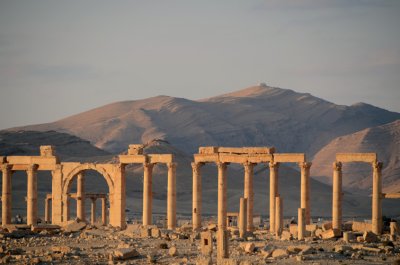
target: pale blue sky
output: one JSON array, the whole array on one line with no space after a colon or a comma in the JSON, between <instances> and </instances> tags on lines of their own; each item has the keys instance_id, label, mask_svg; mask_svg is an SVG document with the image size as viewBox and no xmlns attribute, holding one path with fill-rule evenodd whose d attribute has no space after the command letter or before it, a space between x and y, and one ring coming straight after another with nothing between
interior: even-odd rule
<instances>
[{"instance_id":1,"label":"pale blue sky","mask_svg":"<svg viewBox=\"0 0 400 265\"><path fill-rule=\"evenodd\" d=\"M0 1L0 129L15 126L52 121L115 101L139 99L159 95L167 95L195 99L204 98L244 88L260 82L301 92L307 92L335 103L349 105L360 101L369 103L400 113L400 1L339 0L313 1L309 0L243 1L224 0L218 1L174 1L164 0L154 1L48 0Z\"/></svg>"}]
</instances>

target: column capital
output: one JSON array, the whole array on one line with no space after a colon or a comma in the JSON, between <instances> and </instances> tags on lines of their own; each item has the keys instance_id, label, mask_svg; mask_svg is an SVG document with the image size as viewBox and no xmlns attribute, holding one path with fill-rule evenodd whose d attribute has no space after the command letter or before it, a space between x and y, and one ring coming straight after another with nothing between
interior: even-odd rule
<instances>
[{"instance_id":1,"label":"column capital","mask_svg":"<svg viewBox=\"0 0 400 265\"><path fill-rule=\"evenodd\" d=\"M36 164L32 164L28 165L27 171L30 172L37 171L38 167L38 165Z\"/></svg>"},{"instance_id":2,"label":"column capital","mask_svg":"<svg viewBox=\"0 0 400 265\"><path fill-rule=\"evenodd\" d=\"M150 163L146 162L144 164L143 162L143 167L148 169L151 170L153 169L154 165L154 163Z\"/></svg>"},{"instance_id":3,"label":"column capital","mask_svg":"<svg viewBox=\"0 0 400 265\"><path fill-rule=\"evenodd\" d=\"M175 162L171 162L166 164L169 169L172 169L170 168L175 169L176 169L177 165L177 163Z\"/></svg>"},{"instance_id":4,"label":"column capital","mask_svg":"<svg viewBox=\"0 0 400 265\"><path fill-rule=\"evenodd\" d=\"M333 169L337 171L341 171L342 169L342 163L340 162L334 162L332 166L333 166Z\"/></svg>"},{"instance_id":5,"label":"column capital","mask_svg":"<svg viewBox=\"0 0 400 265\"><path fill-rule=\"evenodd\" d=\"M274 162L270 161L269 164L269 168L272 169L279 168L279 162Z\"/></svg>"},{"instance_id":6,"label":"column capital","mask_svg":"<svg viewBox=\"0 0 400 265\"><path fill-rule=\"evenodd\" d=\"M253 163L252 163L248 161L247 161L242 164L245 169L246 170L251 168L255 166L257 164Z\"/></svg>"},{"instance_id":7,"label":"column capital","mask_svg":"<svg viewBox=\"0 0 400 265\"><path fill-rule=\"evenodd\" d=\"M381 162L373 162L372 165L373 169L380 170L378 171L382 170L383 166L383 163Z\"/></svg>"},{"instance_id":8,"label":"column capital","mask_svg":"<svg viewBox=\"0 0 400 265\"><path fill-rule=\"evenodd\" d=\"M311 169L309 168L313 165L312 164L311 162L301 162L300 164L299 162L299 167L303 169Z\"/></svg>"},{"instance_id":9,"label":"column capital","mask_svg":"<svg viewBox=\"0 0 400 265\"><path fill-rule=\"evenodd\" d=\"M221 162L216 162L216 164L219 170L220 169L221 169L225 170L227 167L227 163Z\"/></svg>"},{"instance_id":10,"label":"column capital","mask_svg":"<svg viewBox=\"0 0 400 265\"><path fill-rule=\"evenodd\" d=\"M12 167L11 165L7 163L8 164L3 164L1 165L1 169L4 173L4 171L10 172Z\"/></svg>"}]
</instances>

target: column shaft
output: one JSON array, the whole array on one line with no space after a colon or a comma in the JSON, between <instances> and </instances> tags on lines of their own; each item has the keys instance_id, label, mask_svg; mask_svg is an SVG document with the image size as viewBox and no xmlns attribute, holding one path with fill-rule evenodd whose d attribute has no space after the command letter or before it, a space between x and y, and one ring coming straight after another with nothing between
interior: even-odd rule
<instances>
[{"instance_id":1,"label":"column shaft","mask_svg":"<svg viewBox=\"0 0 400 265\"><path fill-rule=\"evenodd\" d=\"M94 225L96 221L96 200L95 198L91 198L91 224Z\"/></svg>"},{"instance_id":2,"label":"column shaft","mask_svg":"<svg viewBox=\"0 0 400 265\"><path fill-rule=\"evenodd\" d=\"M303 208L299 208L298 211L298 240L303 240L305 236L306 226L306 210Z\"/></svg>"},{"instance_id":3,"label":"column shaft","mask_svg":"<svg viewBox=\"0 0 400 265\"><path fill-rule=\"evenodd\" d=\"M275 198L275 233L278 237L279 236L282 234L283 226L283 201L282 199L278 194Z\"/></svg>"},{"instance_id":4,"label":"column shaft","mask_svg":"<svg viewBox=\"0 0 400 265\"><path fill-rule=\"evenodd\" d=\"M80 172L77 176L77 216L80 220L84 221L86 220L85 215L85 194L84 177L83 172Z\"/></svg>"},{"instance_id":5,"label":"column shaft","mask_svg":"<svg viewBox=\"0 0 400 265\"><path fill-rule=\"evenodd\" d=\"M227 200L226 202L227 194L227 181L226 170L227 166L226 163L217 162L218 170L218 229L223 230L227 229L226 228L227 208Z\"/></svg>"},{"instance_id":6,"label":"column shaft","mask_svg":"<svg viewBox=\"0 0 400 265\"><path fill-rule=\"evenodd\" d=\"M247 209L248 205L247 198L240 198L240 202L239 221L239 236L242 238L244 238L246 234L247 226L247 221L248 223L247 217L247 213L248 213Z\"/></svg>"},{"instance_id":7,"label":"column shaft","mask_svg":"<svg viewBox=\"0 0 400 265\"><path fill-rule=\"evenodd\" d=\"M270 197L269 204L270 231L271 233L275 232L275 204L275 198L278 193L278 170L279 164L277 163L270 162L269 166L270 168Z\"/></svg>"},{"instance_id":8,"label":"column shaft","mask_svg":"<svg viewBox=\"0 0 400 265\"><path fill-rule=\"evenodd\" d=\"M10 165L6 164L3 164L1 169L2 171L2 225L11 224L11 179L12 173Z\"/></svg>"},{"instance_id":9,"label":"column shaft","mask_svg":"<svg viewBox=\"0 0 400 265\"><path fill-rule=\"evenodd\" d=\"M301 173L301 204L300 208L304 208L305 210L305 216L306 224L310 224L311 215L310 210L310 180L309 182L310 175L310 171L311 163L309 162L303 162L305 163L300 163Z\"/></svg>"},{"instance_id":10,"label":"column shaft","mask_svg":"<svg viewBox=\"0 0 400 265\"><path fill-rule=\"evenodd\" d=\"M105 198L101 198L102 206L102 224L105 225L107 224L107 210L106 203L107 199Z\"/></svg>"},{"instance_id":11,"label":"column shaft","mask_svg":"<svg viewBox=\"0 0 400 265\"><path fill-rule=\"evenodd\" d=\"M48 198L46 198L45 201L45 223L49 223L51 222L50 217L50 201L52 201Z\"/></svg>"},{"instance_id":12,"label":"column shaft","mask_svg":"<svg viewBox=\"0 0 400 265\"><path fill-rule=\"evenodd\" d=\"M143 225L151 225L152 223L152 172L154 164L149 163L145 163L143 166L144 170L143 187Z\"/></svg>"},{"instance_id":13,"label":"column shaft","mask_svg":"<svg viewBox=\"0 0 400 265\"><path fill-rule=\"evenodd\" d=\"M245 172L244 179L244 196L247 200L247 214L246 212L247 218L246 216L247 222L247 228L245 228L249 231L254 231L253 218L254 200L253 181L253 173L254 175L253 167L254 169L254 164L250 163L245 163L244 166L244 174Z\"/></svg>"},{"instance_id":14,"label":"column shaft","mask_svg":"<svg viewBox=\"0 0 400 265\"><path fill-rule=\"evenodd\" d=\"M27 225L36 225L37 223L37 165L30 165L27 171Z\"/></svg>"},{"instance_id":15,"label":"column shaft","mask_svg":"<svg viewBox=\"0 0 400 265\"><path fill-rule=\"evenodd\" d=\"M332 210L332 228L341 231L342 219L342 165L340 162L336 162L334 163L333 164L333 189Z\"/></svg>"},{"instance_id":16,"label":"column shaft","mask_svg":"<svg viewBox=\"0 0 400 265\"><path fill-rule=\"evenodd\" d=\"M197 230L197 229L201 228L201 222L202 200L202 187L201 172L201 168L202 164L200 163L192 163L193 176L192 191L193 189L192 200L192 216L193 230Z\"/></svg>"},{"instance_id":17,"label":"column shaft","mask_svg":"<svg viewBox=\"0 0 400 265\"><path fill-rule=\"evenodd\" d=\"M376 234L380 235L382 231L382 205L381 201L382 191L382 177L381 173L383 164L381 163L383 162L376 162L372 164L373 168L373 182L372 203L372 231Z\"/></svg>"},{"instance_id":18,"label":"column shaft","mask_svg":"<svg viewBox=\"0 0 400 265\"><path fill-rule=\"evenodd\" d=\"M176 228L176 163L170 163L166 166L168 166L168 186L167 211L167 215L168 229L172 229L171 230Z\"/></svg>"}]
</instances>

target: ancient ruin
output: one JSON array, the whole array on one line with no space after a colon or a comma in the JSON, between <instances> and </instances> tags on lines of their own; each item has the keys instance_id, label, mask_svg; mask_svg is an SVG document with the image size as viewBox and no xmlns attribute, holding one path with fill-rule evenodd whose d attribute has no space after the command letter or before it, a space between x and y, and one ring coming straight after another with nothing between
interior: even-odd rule
<instances>
[{"instance_id":1,"label":"ancient ruin","mask_svg":"<svg viewBox=\"0 0 400 265\"><path fill-rule=\"evenodd\" d=\"M378 162L376 153L341 153L336 155L336 160L333 164L332 222L312 223L310 199L310 170L311 164L303 153L277 153L274 147L200 147L192 162L192 222L178 227L176 204L176 175L177 165L172 154L144 154L144 145L129 145L128 153L119 155L116 162L106 164L98 163L61 162L52 146L40 146L40 156L14 156L0 157L0 164L2 172L2 227L7 231L15 231L28 228L35 232L63 229L64 233L75 233L82 230L88 225L95 227L100 223L106 230L113 226L119 232L118 236L136 238L148 242L155 239L175 240L171 246L165 243L159 245L161 249L168 249L168 257L173 258L179 257L178 246L183 248L185 244L181 240L190 239L192 243L199 239L200 254L195 264L213 264L214 254L218 264L238 264L237 259L231 257L231 253L235 253L252 254L258 251L265 261L285 258L289 258L290 253L294 254L296 261L302 261L318 251L306 243L319 241L326 248L331 245L327 239L343 238L341 242L348 245L334 246L334 253L353 252L357 247L366 253L382 253L380 248L370 245L350 245L357 243L371 244L386 240L397 242L399 231L397 222L390 220L385 235L382 219L382 198L393 199L400 198L400 193L382 194L382 163ZM343 221L342 214L343 192L342 187L342 164L349 162L371 163L373 171L372 204L372 223L352 221L350 226ZM284 221L284 198L278 191L279 165L283 163L296 163L300 168L300 195L297 222L287 225ZM143 203L141 224L127 224L125 215L126 201L126 167L129 163L143 165ZM254 194L253 187L254 167L258 164L265 164L269 170L269 209L260 214L269 215L269 223L263 228L254 225ZM215 164L218 170L218 194L216 223L202 220L202 178L201 169L206 163ZM164 164L168 169L166 227L158 227L153 224L153 168L155 164ZM12 196L11 191L12 174L16 171L25 171L27 175L26 218L26 225L12 226L11 221ZM241 164L244 169L244 183L243 194L238 202L239 212L227 213L227 166L232 163ZM44 202L44 220L38 224L37 174L41 171L50 171L52 178L52 193L46 195ZM87 192L85 188L85 170L95 170L103 176L107 183L109 193L99 193ZM136 258L140 256L137 251L120 244L110 255L110 260L120 260ZM96 200L101 200L101 222L96 221ZM70 216L70 200L76 200L76 218ZM85 200L90 200L91 209L90 220L86 220ZM147 260L154 263L158 257L142 248L147 253ZM258 243L273 242L275 248L265 246L260 252ZM293 247L283 248L280 243L292 239ZM77 184L76 193L69 192L75 178ZM384 251L390 254L400 250L392 248ZM97 235L88 228L83 234ZM110 235L110 241L115 240L116 236ZM212 243L216 237L216 244Z\"/></svg>"}]
</instances>

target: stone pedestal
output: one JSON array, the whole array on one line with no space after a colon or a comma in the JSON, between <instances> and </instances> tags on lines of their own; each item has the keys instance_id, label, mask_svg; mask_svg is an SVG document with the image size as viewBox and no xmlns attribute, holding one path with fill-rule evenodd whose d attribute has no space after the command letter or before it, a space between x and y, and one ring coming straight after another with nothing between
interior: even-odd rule
<instances>
[{"instance_id":1,"label":"stone pedestal","mask_svg":"<svg viewBox=\"0 0 400 265\"><path fill-rule=\"evenodd\" d=\"M168 180L167 211L167 225L168 229L172 230L175 229L176 225L176 163L169 163L167 164L168 168Z\"/></svg>"},{"instance_id":2,"label":"stone pedestal","mask_svg":"<svg viewBox=\"0 0 400 265\"><path fill-rule=\"evenodd\" d=\"M298 211L298 240L303 240L305 236L306 226L306 210L303 208L299 208Z\"/></svg>"},{"instance_id":3,"label":"stone pedestal","mask_svg":"<svg viewBox=\"0 0 400 265\"><path fill-rule=\"evenodd\" d=\"M226 171L227 167L226 163L217 163L218 171L218 230L224 230L226 229L227 209L227 180Z\"/></svg>"},{"instance_id":4,"label":"stone pedestal","mask_svg":"<svg viewBox=\"0 0 400 265\"><path fill-rule=\"evenodd\" d=\"M373 163L373 181L372 204L372 230L375 234L380 235L382 232L382 202L381 204L382 197L381 199L382 193L382 169L383 165L382 162L375 162L377 163Z\"/></svg>"},{"instance_id":5,"label":"stone pedestal","mask_svg":"<svg viewBox=\"0 0 400 265\"><path fill-rule=\"evenodd\" d=\"M83 172L80 172L77 176L77 202L76 200L77 206L77 218L78 218L83 221L87 220L86 219L85 214L85 194L84 177Z\"/></svg>"},{"instance_id":6,"label":"stone pedestal","mask_svg":"<svg viewBox=\"0 0 400 265\"><path fill-rule=\"evenodd\" d=\"M399 231L397 222L390 222L390 235L398 235Z\"/></svg>"},{"instance_id":7,"label":"stone pedestal","mask_svg":"<svg viewBox=\"0 0 400 265\"><path fill-rule=\"evenodd\" d=\"M1 168L2 172L2 225L12 224L11 223L11 179L12 173L10 165L4 164L3 164Z\"/></svg>"},{"instance_id":8,"label":"stone pedestal","mask_svg":"<svg viewBox=\"0 0 400 265\"><path fill-rule=\"evenodd\" d=\"M195 162L191 163L193 172L192 195L193 196L192 201L192 216L193 230L198 230L201 226L201 221L202 199L202 187L201 172L201 168L202 164L200 163L193 163Z\"/></svg>"},{"instance_id":9,"label":"stone pedestal","mask_svg":"<svg viewBox=\"0 0 400 265\"><path fill-rule=\"evenodd\" d=\"M37 165L30 165L27 171L27 225L36 225L37 223Z\"/></svg>"},{"instance_id":10,"label":"stone pedestal","mask_svg":"<svg viewBox=\"0 0 400 265\"><path fill-rule=\"evenodd\" d=\"M149 163L145 163L143 166L144 170L143 187L143 224L144 226L151 225L152 223L152 172L154 164Z\"/></svg>"},{"instance_id":11,"label":"stone pedestal","mask_svg":"<svg viewBox=\"0 0 400 265\"><path fill-rule=\"evenodd\" d=\"M254 164L250 163L246 162L248 163L244 163L244 171L245 175L244 176L244 196L247 200L247 214L246 212L247 218L246 216L247 222L247 228L246 226L247 231L252 231L254 230L253 219L254 196L253 185L253 177L254 173L253 172Z\"/></svg>"},{"instance_id":12,"label":"stone pedestal","mask_svg":"<svg viewBox=\"0 0 400 265\"><path fill-rule=\"evenodd\" d=\"M333 163L333 190L332 211L332 227L333 229L337 229L339 233L341 232L342 218L342 165L340 162L337 162Z\"/></svg>"},{"instance_id":13,"label":"stone pedestal","mask_svg":"<svg viewBox=\"0 0 400 265\"><path fill-rule=\"evenodd\" d=\"M310 175L310 171L311 163L309 162L303 162L305 163L300 163L301 175L301 208L305 208L305 216L306 224L310 224L311 217L310 204L310 180L309 182Z\"/></svg>"},{"instance_id":14,"label":"stone pedestal","mask_svg":"<svg viewBox=\"0 0 400 265\"><path fill-rule=\"evenodd\" d=\"M240 202L239 221L239 236L242 238L244 238L246 234L247 226L247 212L248 214L247 208L248 204L247 202L247 198L240 198Z\"/></svg>"},{"instance_id":15,"label":"stone pedestal","mask_svg":"<svg viewBox=\"0 0 400 265\"><path fill-rule=\"evenodd\" d=\"M96 221L96 200L95 198L91 198L91 224L94 225Z\"/></svg>"},{"instance_id":16,"label":"stone pedestal","mask_svg":"<svg viewBox=\"0 0 400 265\"><path fill-rule=\"evenodd\" d=\"M283 201L282 199L279 195L275 197L275 235L277 236L281 236L283 229Z\"/></svg>"},{"instance_id":17,"label":"stone pedestal","mask_svg":"<svg viewBox=\"0 0 400 265\"><path fill-rule=\"evenodd\" d=\"M275 217L275 211L276 213L275 206L275 198L278 193L278 173L279 163L271 163L273 162L269 163L270 173L270 202L269 200L270 206L269 210L270 226L270 232L273 233L275 232L275 226L276 228L275 222L276 218Z\"/></svg>"}]
</instances>

